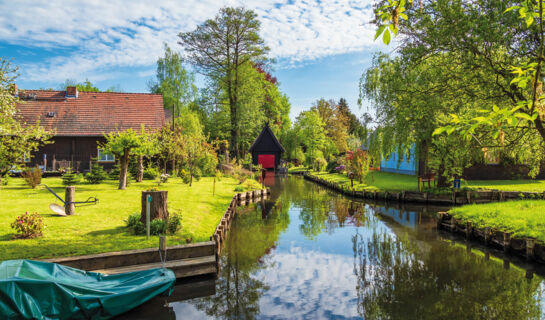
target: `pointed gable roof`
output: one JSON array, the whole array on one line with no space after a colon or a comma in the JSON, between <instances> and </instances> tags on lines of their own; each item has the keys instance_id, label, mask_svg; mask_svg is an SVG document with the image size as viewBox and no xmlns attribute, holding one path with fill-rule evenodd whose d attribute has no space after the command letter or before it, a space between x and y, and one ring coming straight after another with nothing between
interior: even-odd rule
<instances>
[{"instance_id":1,"label":"pointed gable roof","mask_svg":"<svg viewBox=\"0 0 545 320\"><path fill-rule=\"evenodd\" d=\"M259 135L253 143L251 147L249 149L250 152L252 152L256 149L261 149L257 147L266 139L270 139L280 152L285 152L285 150L280 143L270 128L268 123L267 122ZM274 150L265 150L268 151L276 151ZM264 150L258 150L261 151L266 151Z\"/></svg>"}]
</instances>

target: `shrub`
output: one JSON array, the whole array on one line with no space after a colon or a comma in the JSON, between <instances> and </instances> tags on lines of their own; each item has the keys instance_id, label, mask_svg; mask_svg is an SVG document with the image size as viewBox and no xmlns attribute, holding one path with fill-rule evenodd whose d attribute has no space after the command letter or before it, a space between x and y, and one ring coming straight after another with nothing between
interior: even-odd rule
<instances>
[{"instance_id":1,"label":"shrub","mask_svg":"<svg viewBox=\"0 0 545 320\"><path fill-rule=\"evenodd\" d=\"M81 181L81 177L78 175L74 173L73 173L71 169L68 169L66 173L62 176L62 184L65 186L72 186L77 184Z\"/></svg>"},{"instance_id":2,"label":"shrub","mask_svg":"<svg viewBox=\"0 0 545 320\"><path fill-rule=\"evenodd\" d=\"M147 165L149 166L145 168L143 172L143 178L147 180L154 180L161 175L158 169L157 168L150 165Z\"/></svg>"},{"instance_id":3,"label":"shrub","mask_svg":"<svg viewBox=\"0 0 545 320\"><path fill-rule=\"evenodd\" d=\"M136 213L129 215L128 219L126 220L125 221L126 225L128 228L132 228L136 226L139 221L140 223L140 214Z\"/></svg>"},{"instance_id":4,"label":"shrub","mask_svg":"<svg viewBox=\"0 0 545 320\"><path fill-rule=\"evenodd\" d=\"M40 168L36 166L36 167L32 168L28 168L24 170L21 174L25 182L33 189L35 189L37 185L41 183L42 176L42 172Z\"/></svg>"},{"instance_id":5,"label":"shrub","mask_svg":"<svg viewBox=\"0 0 545 320\"><path fill-rule=\"evenodd\" d=\"M237 185L234 189L235 192L242 192L244 191L244 187L240 186L242 185Z\"/></svg>"},{"instance_id":6,"label":"shrub","mask_svg":"<svg viewBox=\"0 0 545 320\"><path fill-rule=\"evenodd\" d=\"M28 212L24 212L26 213L16 218L16 220L11 224L11 228L17 232L16 238L32 238L42 236L43 231L44 227L43 219L38 213L34 213L30 214Z\"/></svg>"},{"instance_id":7,"label":"shrub","mask_svg":"<svg viewBox=\"0 0 545 320\"><path fill-rule=\"evenodd\" d=\"M327 172L332 173L336 172L337 162L338 161L331 161L327 163L326 170Z\"/></svg>"},{"instance_id":8,"label":"shrub","mask_svg":"<svg viewBox=\"0 0 545 320\"><path fill-rule=\"evenodd\" d=\"M169 234L174 234L179 230L181 229L182 225L182 216L179 214L172 214L171 216L170 214L167 224L167 230Z\"/></svg>"},{"instance_id":9,"label":"shrub","mask_svg":"<svg viewBox=\"0 0 545 320\"><path fill-rule=\"evenodd\" d=\"M150 235L161 235L166 234L167 228L167 222L163 220L159 219L154 219L156 220L151 221L150 226Z\"/></svg>"},{"instance_id":10,"label":"shrub","mask_svg":"<svg viewBox=\"0 0 545 320\"><path fill-rule=\"evenodd\" d=\"M106 173L101 165L96 162L92 165L91 172L89 172L85 177L86 181L91 184L99 184L108 178L108 174Z\"/></svg>"},{"instance_id":11,"label":"shrub","mask_svg":"<svg viewBox=\"0 0 545 320\"><path fill-rule=\"evenodd\" d=\"M119 180L120 171L120 167L119 163L116 163L112 169L110 170L109 175L110 179L115 180Z\"/></svg>"},{"instance_id":12,"label":"shrub","mask_svg":"<svg viewBox=\"0 0 545 320\"><path fill-rule=\"evenodd\" d=\"M160 175L158 180L159 182L159 184L168 182L168 180L170 177L170 175L166 173L164 173Z\"/></svg>"},{"instance_id":13,"label":"shrub","mask_svg":"<svg viewBox=\"0 0 545 320\"><path fill-rule=\"evenodd\" d=\"M7 186L9 183L10 178L11 178L9 174L7 172L4 176L0 177L0 185L5 186Z\"/></svg>"},{"instance_id":14,"label":"shrub","mask_svg":"<svg viewBox=\"0 0 545 320\"><path fill-rule=\"evenodd\" d=\"M327 166L327 162L324 158L320 157L319 157L315 159L313 164L316 171L324 171L325 167Z\"/></svg>"}]
</instances>

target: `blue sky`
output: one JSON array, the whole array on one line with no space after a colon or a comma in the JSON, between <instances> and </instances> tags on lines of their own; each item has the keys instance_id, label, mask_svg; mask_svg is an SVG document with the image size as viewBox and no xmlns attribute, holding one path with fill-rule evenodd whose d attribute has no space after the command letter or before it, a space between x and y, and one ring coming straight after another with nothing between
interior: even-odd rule
<instances>
[{"instance_id":1,"label":"blue sky","mask_svg":"<svg viewBox=\"0 0 545 320\"><path fill-rule=\"evenodd\" d=\"M366 110L357 107L359 77L370 64L374 52L386 49L378 42L373 42L374 26L369 23L372 17L371 0L356 1L346 0L293 1L289 0L233 1L194 0L174 1L162 0L146 1L128 0L110 1L52 0L45 2L19 0L15 1L0 1L0 55L13 61L19 68L20 75L17 81L20 87L30 89L51 87L56 88L67 79L81 81L88 79L103 89L117 85L127 92L148 92L148 81L154 78L155 62L162 53L164 41L174 48L181 48L177 43L177 33L191 30L206 19L213 17L222 6L244 6L255 11L262 23L261 35L271 50L269 55L277 60L273 73L281 83L281 90L291 98L293 119L302 109L308 109L318 98L335 99L345 97L354 112L359 115Z\"/></svg>"}]
</instances>

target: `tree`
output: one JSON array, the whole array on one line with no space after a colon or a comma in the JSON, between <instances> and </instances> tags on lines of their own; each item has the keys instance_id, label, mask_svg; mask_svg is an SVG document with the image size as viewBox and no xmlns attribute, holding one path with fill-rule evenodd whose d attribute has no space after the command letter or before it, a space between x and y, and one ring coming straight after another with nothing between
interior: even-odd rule
<instances>
[{"instance_id":1,"label":"tree","mask_svg":"<svg viewBox=\"0 0 545 320\"><path fill-rule=\"evenodd\" d=\"M312 110L308 111L304 111L298 116L296 124L299 140L305 146L307 155L306 159L308 164L312 165L320 150L324 145L326 141L325 130L325 125L317 110Z\"/></svg>"},{"instance_id":2,"label":"tree","mask_svg":"<svg viewBox=\"0 0 545 320\"><path fill-rule=\"evenodd\" d=\"M435 134L457 135L459 139L474 142L487 149L496 149L519 162L530 166L532 175L537 174L545 153L545 134L543 101L542 66L544 59L543 1L496 1L492 0L473 2L469 5L461 1L430 1L420 1L420 7L414 7L407 1L380 2L377 8L377 36L390 31L399 32L404 35L399 52L402 57L415 63L427 64L428 58L440 55L448 55L449 59L443 66L444 73L452 78L465 79L452 86L450 91L471 92L465 95L475 102L474 108L469 108L460 113L455 113L443 121L444 126L436 129ZM457 67L452 71L448 69L453 66Z\"/></svg>"},{"instance_id":3,"label":"tree","mask_svg":"<svg viewBox=\"0 0 545 320\"><path fill-rule=\"evenodd\" d=\"M197 89L194 83L194 74L188 71L184 65L184 60L181 54L174 51L165 43L164 48L165 52L163 57L159 58L157 61L156 82L148 84L151 92L163 95L164 108L175 108L173 116L180 116L183 107L187 106L197 98Z\"/></svg>"},{"instance_id":4,"label":"tree","mask_svg":"<svg viewBox=\"0 0 545 320\"><path fill-rule=\"evenodd\" d=\"M152 143L152 142L147 135L144 129L139 133L132 129L128 129L123 131L112 132L104 135L106 139L106 142L100 144L106 151L112 153L119 159L120 165L119 185L118 189L123 190L126 188L126 184L128 168L131 153L140 153L142 149L146 149L148 144Z\"/></svg>"},{"instance_id":5,"label":"tree","mask_svg":"<svg viewBox=\"0 0 545 320\"><path fill-rule=\"evenodd\" d=\"M214 19L210 19L201 24L193 31L179 34L181 44L184 48L190 62L194 64L198 71L206 75L226 92L229 108L230 130L230 145L232 152L238 159L240 155L239 135L240 131L238 119L240 110L239 91L241 83L240 74L241 67L248 63L265 62L268 49L259 35L260 23L255 12L241 8L227 8L221 9Z\"/></svg>"},{"instance_id":6,"label":"tree","mask_svg":"<svg viewBox=\"0 0 545 320\"><path fill-rule=\"evenodd\" d=\"M319 99L311 109L318 112L325 126L326 134L333 143L334 148L329 147L330 153L334 153L345 152L347 149L347 140L348 136L349 120L345 112L342 112L338 105L332 100Z\"/></svg>"},{"instance_id":7,"label":"tree","mask_svg":"<svg viewBox=\"0 0 545 320\"><path fill-rule=\"evenodd\" d=\"M35 126L23 125L18 117L16 103L25 103L19 101L16 95L14 83L17 73L17 68L11 66L10 62L0 58L0 180L6 175L9 170L18 168L25 156L30 157L31 152L35 151L43 144L47 142L51 135L40 127L38 122Z\"/></svg>"},{"instance_id":8,"label":"tree","mask_svg":"<svg viewBox=\"0 0 545 320\"><path fill-rule=\"evenodd\" d=\"M66 87L72 86L76 87L78 91L83 92L103 92L97 87L88 79L87 79L83 82L77 82L76 80L72 79L66 79L63 83L58 86L58 90L62 91L66 89ZM123 91L119 84L118 85L112 86L105 90L104 92L123 92ZM45 89L48 90L54 90L52 89Z\"/></svg>"}]
</instances>

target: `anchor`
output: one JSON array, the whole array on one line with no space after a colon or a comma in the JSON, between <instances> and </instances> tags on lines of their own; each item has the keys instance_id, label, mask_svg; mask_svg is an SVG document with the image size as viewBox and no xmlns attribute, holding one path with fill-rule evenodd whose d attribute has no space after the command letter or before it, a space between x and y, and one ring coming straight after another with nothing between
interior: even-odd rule
<instances>
[{"instance_id":1,"label":"anchor","mask_svg":"<svg viewBox=\"0 0 545 320\"><path fill-rule=\"evenodd\" d=\"M63 207L55 203L50 203L49 207L52 211L61 216L66 216L66 209L70 204L74 204L75 208L77 206L94 205L98 203L99 202L98 198L94 197L90 197L85 201L75 202L77 201L66 201L63 199L57 194L49 187L47 185L43 184L49 192L50 192L58 199L63 203Z\"/></svg>"}]
</instances>

